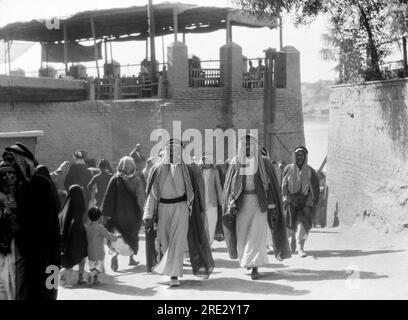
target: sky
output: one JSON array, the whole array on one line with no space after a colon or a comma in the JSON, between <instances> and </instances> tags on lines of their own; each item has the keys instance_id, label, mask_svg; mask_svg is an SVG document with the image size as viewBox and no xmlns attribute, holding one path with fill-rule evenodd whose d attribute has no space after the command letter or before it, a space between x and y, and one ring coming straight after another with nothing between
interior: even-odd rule
<instances>
[{"instance_id":1,"label":"sky","mask_svg":"<svg viewBox=\"0 0 408 320\"><path fill-rule=\"evenodd\" d=\"M59 16L64 17L80 11L124 7L147 4L147 0L71 0L67 1L59 0L0 0L0 27L12 22ZM283 46L290 45L295 47L301 52L301 74L302 82L314 82L320 80L333 80L337 77L334 69L335 63L322 60L319 52L323 46L321 36L326 30L327 18L320 17L309 26L294 27L290 17L285 16L283 28ZM255 29L240 27L232 27L232 40L243 48L243 54L249 58L263 57L263 50L269 47L279 48L279 33L277 29L271 30L267 28ZM196 54L203 60L219 60L219 48L225 43L226 35L224 29L206 34L186 34L186 43L190 54ZM145 56L145 42L141 41L137 42L113 43L113 58L122 64L122 73L129 75L138 74L139 68L123 66L129 64L139 64ZM23 55L12 62L12 69L21 68L26 71L26 75L37 73L40 66L40 47L37 43ZM233 3L229 0L191 0L169 1L152 0L154 4L165 2L181 2L208 6L231 7ZM174 39L173 35L156 38L156 60L163 61L162 44L166 48ZM5 65L0 62L0 74L5 72ZM63 64L56 64L57 69L64 69ZM94 66L94 63L87 63L86 66ZM100 61L101 66L104 61Z\"/></svg>"}]
</instances>

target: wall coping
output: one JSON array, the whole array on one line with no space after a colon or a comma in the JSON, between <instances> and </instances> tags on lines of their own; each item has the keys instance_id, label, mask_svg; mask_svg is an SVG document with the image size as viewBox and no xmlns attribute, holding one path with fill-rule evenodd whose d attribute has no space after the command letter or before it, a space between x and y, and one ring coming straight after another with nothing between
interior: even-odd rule
<instances>
[{"instance_id":1,"label":"wall coping","mask_svg":"<svg viewBox=\"0 0 408 320\"><path fill-rule=\"evenodd\" d=\"M35 131L27 131L9 132L0 132L0 138L14 138L33 137L40 137L44 136L44 131L42 130L37 130Z\"/></svg>"},{"instance_id":2,"label":"wall coping","mask_svg":"<svg viewBox=\"0 0 408 320\"><path fill-rule=\"evenodd\" d=\"M358 87L368 86L381 85L388 84L392 85L394 83L406 83L408 82L408 78L400 78L398 79L382 80L363 82L365 83L353 84L344 84L334 85L329 88L332 89L343 88Z\"/></svg>"}]
</instances>

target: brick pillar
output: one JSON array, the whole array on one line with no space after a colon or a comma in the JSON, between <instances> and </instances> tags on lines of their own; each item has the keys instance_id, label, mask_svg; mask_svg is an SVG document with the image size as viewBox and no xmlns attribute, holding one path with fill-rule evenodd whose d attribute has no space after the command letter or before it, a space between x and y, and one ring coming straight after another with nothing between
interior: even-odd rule
<instances>
[{"instance_id":1,"label":"brick pillar","mask_svg":"<svg viewBox=\"0 0 408 320\"><path fill-rule=\"evenodd\" d=\"M218 126L216 126L226 131L229 128L233 128L233 95L238 91L243 90L243 77L242 60L243 62L242 48L238 45L232 42L230 42L220 47L220 80L225 90L224 101L222 111L222 117ZM229 150L228 141L224 146L224 159L228 159L228 148Z\"/></svg>"},{"instance_id":2,"label":"brick pillar","mask_svg":"<svg viewBox=\"0 0 408 320\"><path fill-rule=\"evenodd\" d=\"M300 53L295 47L291 46L287 46L282 49L286 54L286 77L287 89L293 90L296 94L301 95L301 84L300 61Z\"/></svg>"},{"instance_id":3,"label":"brick pillar","mask_svg":"<svg viewBox=\"0 0 408 320\"><path fill-rule=\"evenodd\" d=\"M243 61L242 48L238 45L232 42L223 45L220 49L220 60L221 84L222 82L226 91L231 91L242 90L243 86L242 82L243 80L243 74L242 65Z\"/></svg>"},{"instance_id":4,"label":"brick pillar","mask_svg":"<svg viewBox=\"0 0 408 320\"><path fill-rule=\"evenodd\" d=\"M167 80L168 78L168 93L169 97L173 97L179 92L184 92L188 89L189 85L188 55L188 50L186 45L181 42L177 41L169 45L167 49L168 73Z\"/></svg>"}]
</instances>

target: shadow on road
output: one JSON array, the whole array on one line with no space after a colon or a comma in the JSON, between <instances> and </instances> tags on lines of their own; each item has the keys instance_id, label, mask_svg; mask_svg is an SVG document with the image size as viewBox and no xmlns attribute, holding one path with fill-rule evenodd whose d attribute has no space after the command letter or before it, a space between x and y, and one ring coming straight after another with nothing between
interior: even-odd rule
<instances>
[{"instance_id":1,"label":"shadow on road","mask_svg":"<svg viewBox=\"0 0 408 320\"><path fill-rule=\"evenodd\" d=\"M238 261L236 260L215 259L214 259L215 267L216 268L238 269L240 268L240 265ZM287 266L283 264L279 263L280 264L269 264L265 267L267 268L271 268L275 269L282 268L286 268Z\"/></svg>"},{"instance_id":2,"label":"shadow on road","mask_svg":"<svg viewBox=\"0 0 408 320\"><path fill-rule=\"evenodd\" d=\"M219 278L215 278L207 280L181 280L181 286L174 290L190 290L192 289L200 291L224 291L259 294L275 294L291 296L298 296L307 294L311 291L305 290L297 290L290 286L273 283L262 282L262 278L258 281L238 279L239 278L229 278L223 277ZM169 289L173 291L173 288Z\"/></svg>"},{"instance_id":3,"label":"shadow on road","mask_svg":"<svg viewBox=\"0 0 408 320\"><path fill-rule=\"evenodd\" d=\"M321 230L312 229L311 231L310 229L310 233L328 234L338 234L341 232L333 231Z\"/></svg>"},{"instance_id":4,"label":"shadow on road","mask_svg":"<svg viewBox=\"0 0 408 320\"><path fill-rule=\"evenodd\" d=\"M142 288L138 288L134 286L124 285L125 284L113 283L115 284L93 286L95 287L91 288L94 290L104 291L112 293L121 295L140 296L150 297L156 295L157 291L153 289L156 287Z\"/></svg>"},{"instance_id":5,"label":"shadow on road","mask_svg":"<svg viewBox=\"0 0 408 320\"><path fill-rule=\"evenodd\" d=\"M355 250L309 250L307 252L308 255L313 256L317 258L340 257L352 257L365 256L372 255L385 254L403 252L406 250L375 250L371 251Z\"/></svg>"},{"instance_id":6,"label":"shadow on road","mask_svg":"<svg viewBox=\"0 0 408 320\"><path fill-rule=\"evenodd\" d=\"M155 287L144 288L144 289L133 286L126 285L116 279L117 276L113 276L106 274L101 274L99 278L101 283L92 287L88 283L80 285L76 283L78 276L78 271L71 271L69 275L68 274L70 284L62 285L63 288L69 290L87 289L103 291L110 292L116 294L122 295L149 296L153 296L158 292L154 289ZM86 273L85 280L89 274L90 273Z\"/></svg>"},{"instance_id":7,"label":"shadow on road","mask_svg":"<svg viewBox=\"0 0 408 320\"><path fill-rule=\"evenodd\" d=\"M276 280L299 281L314 281L337 280L345 280L349 278L351 274L351 271L341 270L321 270L299 269L290 269L288 270L282 270L275 272L266 272L261 275L261 280ZM374 272L359 271L358 275L359 279L378 279L389 278L385 275L380 275ZM356 271L352 271L357 277Z\"/></svg>"},{"instance_id":8,"label":"shadow on road","mask_svg":"<svg viewBox=\"0 0 408 320\"><path fill-rule=\"evenodd\" d=\"M142 264L139 264L139 265L132 267L124 269L119 269L116 271L111 271L115 274L122 275L127 274L144 273L146 272L146 265Z\"/></svg>"}]
</instances>

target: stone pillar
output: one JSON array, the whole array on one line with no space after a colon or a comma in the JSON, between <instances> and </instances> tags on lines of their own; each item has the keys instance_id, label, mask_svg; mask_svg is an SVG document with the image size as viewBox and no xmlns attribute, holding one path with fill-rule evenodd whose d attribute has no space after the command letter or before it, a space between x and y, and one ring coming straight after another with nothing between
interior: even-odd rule
<instances>
[{"instance_id":1,"label":"stone pillar","mask_svg":"<svg viewBox=\"0 0 408 320\"><path fill-rule=\"evenodd\" d=\"M242 48L238 45L232 42L230 42L220 47L220 79L226 91L231 91L242 90L243 86L243 59Z\"/></svg>"},{"instance_id":2,"label":"stone pillar","mask_svg":"<svg viewBox=\"0 0 408 320\"><path fill-rule=\"evenodd\" d=\"M286 46L282 49L286 54L286 77L287 89L292 90L300 96L301 94L301 84L300 61L300 53L295 47L291 46Z\"/></svg>"},{"instance_id":3,"label":"stone pillar","mask_svg":"<svg viewBox=\"0 0 408 320\"><path fill-rule=\"evenodd\" d=\"M93 78L89 78L87 82L87 96L88 100L96 100L95 84L95 80Z\"/></svg>"},{"instance_id":4,"label":"stone pillar","mask_svg":"<svg viewBox=\"0 0 408 320\"><path fill-rule=\"evenodd\" d=\"M184 92L188 90L189 84L188 54L188 50L186 45L181 42L177 41L169 45L167 49L168 73L167 71L168 87L168 96L173 97L179 92Z\"/></svg>"}]
</instances>

